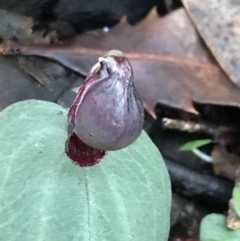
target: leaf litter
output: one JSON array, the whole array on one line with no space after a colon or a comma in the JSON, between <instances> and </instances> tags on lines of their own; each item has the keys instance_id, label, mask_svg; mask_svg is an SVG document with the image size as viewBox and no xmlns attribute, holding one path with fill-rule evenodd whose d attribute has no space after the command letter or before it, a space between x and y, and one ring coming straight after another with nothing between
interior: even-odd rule
<instances>
[{"instance_id":1,"label":"leaf litter","mask_svg":"<svg viewBox=\"0 0 240 241\"><path fill-rule=\"evenodd\" d=\"M149 15L145 20L135 26L131 26L127 23L123 21L107 33L100 30L94 30L67 40L63 44L45 45L32 45L4 44L0 46L0 53L7 54L33 55L47 58L58 62L62 65L81 75L86 75L97 58L102 55L111 48L120 49L124 52L132 64L135 78L135 84L138 92L144 103L146 110L155 118L155 107L159 104L178 109L194 114L198 114L193 103L211 104L215 105L240 107L240 92L228 78L218 65L200 38L191 22L183 9L180 9L161 19L154 10Z\"/></svg>"},{"instance_id":2,"label":"leaf litter","mask_svg":"<svg viewBox=\"0 0 240 241\"><path fill-rule=\"evenodd\" d=\"M219 1L211 0L206 1L196 0L183 0L183 3L188 13L196 27L199 33L218 62L222 68L236 86L240 87L240 77L239 73L240 65L240 58L239 54L240 48L240 5L238 0L217 0Z\"/></svg>"}]
</instances>

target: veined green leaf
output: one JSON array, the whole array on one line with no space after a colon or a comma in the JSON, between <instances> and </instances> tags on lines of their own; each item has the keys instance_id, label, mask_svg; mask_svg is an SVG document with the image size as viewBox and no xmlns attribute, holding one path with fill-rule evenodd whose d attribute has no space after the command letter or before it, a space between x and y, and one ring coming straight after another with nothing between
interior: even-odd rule
<instances>
[{"instance_id":1,"label":"veined green leaf","mask_svg":"<svg viewBox=\"0 0 240 241\"><path fill-rule=\"evenodd\" d=\"M233 196L232 194L233 198L233 201L235 210L239 217L240 217L240 185L238 184L234 187L233 192Z\"/></svg>"},{"instance_id":2,"label":"veined green leaf","mask_svg":"<svg viewBox=\"0 0 240 241\"><path fill-rule=\"evenodd\" d=\"M224 215L218 214L210 214L203 218L200 228L200 241L239 241L240 239L240 230L235 230L233 231L226 228L226 218Z\"/></svg>"},{"instance_id":3,"label":"veined green leaf","mask_svg":"<svg viewBox=\"0 0 240 241\"><path fill-rule=\"evenodd\" d=\"M169 177L166 167L158 150L144 131L135 143L128 147L119 151L111 152L98 164L92 167L84 168L74 165L65 153L65 141L67 137L67 113L63 108L53 103L34 100L30 100L17 103L5 109L0 115L0 241L7 241L124 241L132 240L143 241L164 241L168 240L171 197L171 191Z\"/></svg>"}]
</instances>

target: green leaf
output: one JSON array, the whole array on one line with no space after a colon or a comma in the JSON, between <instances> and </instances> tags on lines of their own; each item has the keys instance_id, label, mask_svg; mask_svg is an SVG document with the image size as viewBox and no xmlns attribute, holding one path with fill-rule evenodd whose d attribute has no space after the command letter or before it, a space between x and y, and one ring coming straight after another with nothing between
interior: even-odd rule
<instances>
[{"instance_id":1,"label":"green leaf","mask_svg":"<svg viewBox=\"0 0 240 241\"><path fill-rule=\"evenodd\" d=\"M239 217L240 217L240 185L236 185L233 190L233 196L232 194L233 198L233 201L235 210Z\"/></svg>"},{"instance_id":2,"label":"green leaf","mask_svg":"<svg viewBox=\"0 0 240 241\"><path fill-rule=\"evenodd\" d=\"M239 241L240 239L240 230L234 230L234 231L227 229L225 224L226 222L226 218L224 215L218 214L210 214L203 218L200 228L200 241Z\"/></svg>"},{"instance_id":3,"label":"green leaf","mask_svg":"<svg viewBox=\"0 0 240 241\"><path fill-rule=\"evenodd\" d=\"M84 168L74 165L65 154L65 141L67 137L67 113L63 108L53 103L34 100L18 102L4 110L0 115L0 159L1 163L0 172L0 240L7 241L121 241L135 240L140 241L164 241L168 239L171 196L171 191L169 177L166 167L159 152L144 131L137 141L130 146L119 151L110 152L100 163L92 167Z\"/></svg>"},{"instance_id":4,"label":"green leaf","mask_svg":"<svg viewBox=\"0 0 240 241\"><path fill-rule=\"evenodd\" d=\"M208 144L213 142L213 140L211 139L204 139L200 140L196 140L188 142L182 145L179 149L179 151L190 151L200 147Z\"/></svg>"}]
</instances>

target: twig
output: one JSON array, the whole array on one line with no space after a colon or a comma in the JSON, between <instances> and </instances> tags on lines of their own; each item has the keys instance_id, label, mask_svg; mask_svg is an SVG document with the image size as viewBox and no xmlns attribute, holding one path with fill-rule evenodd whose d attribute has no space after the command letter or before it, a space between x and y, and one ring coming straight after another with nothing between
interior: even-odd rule
<instances>
[{"instance_id":1,"label":"twig","mask_svg":"<svg viewBox=\"0 0 240 241\"><path fill-rule=\"evenodd\" d=\"M217 138L219 135L220 134L217 128L215 128L206 124L193 122L191 121L178 120L167 118L163 118L162 120L163 126L164 128L169 129L175 129L192 133L199 132L204 132L209 134L215 138Z\"/></svg>"},{"instance_id":2,"label":"twig","mask_svg":"<svg viewBox=\"0 0 240 241\"><path fill-rule=\"evenodd\" d=\"M180 194L185 196L190 197L195 200L203 203L214 208L214 211L218 211L227 210L228 202L231 197L232 191L234 184L226 180L223 180L219 178L187 169L181 165L169 160L164 159L166 164L169 172L172 184L174 191Z\"/></svg>"}]
</instances>

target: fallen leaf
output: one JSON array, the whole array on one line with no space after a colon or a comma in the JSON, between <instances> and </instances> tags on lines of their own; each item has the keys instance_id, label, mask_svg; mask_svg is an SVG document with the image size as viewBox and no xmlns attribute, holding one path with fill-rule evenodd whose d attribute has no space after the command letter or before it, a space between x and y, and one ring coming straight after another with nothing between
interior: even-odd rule
<instances>
[{"instance_id":1,"label":"fallen leaf","mask_svg":"<svg viewBox=\"0 0 240 241\"><path fill-rule=\"evenodd\" d=\"M57 101L60 95L66 90L77 80L81 79L81 77L65 69L64 67L60 66L56 63L49 63L49 61L41 63L42 59L37 59L37 62L32 62L33 66L33 75L36 75L44 81L47 80L47 83L43 82L43 84L46 84L47 88L36 81L28 74L23 71L19 65L17 58L8 56L4 57L0 55L0 112L5 108L11 104L22 100L31 99L36 99L52 101ZM35 65L35 63L42 67L39 71Z\"/></svg>"},{"instance_id":2,"label":"fallen leaf","mask_svg":"<svg viewBox=\"0 0 240 241\"><path fill-rule=\"evenodd\" d=\"M18 60L19 66L28 74L34 78L40 83L46 87L50 92L54 93L55 96L59 96L62 92L64 90L68 89L71 84L75 81L80 78L81 80L81 77L77 76L73 73L68 71L67 69L62 66L54 62L47 61L44 59L31 56L32 57L19 57Z\"/></svg>"},{"instance_id":3,"label":"fallen leaf","mask_svg":"<svg viewBox=\"0 0 240 241\"><path fill-rule=\"evenodd\" d=\"M52 100L53 96L42 86L41 86L36 82L32 80L30 76L22 72L17 63L17 60L9 57L0 56L0 111L9 105L20 100L35 98L41 98L47 100Z\"/></svg>"},{"instance_id":4,"label":"fallen leaf","mask_svg":"<svg viewBox=\"0 0 240 241\"><path fill-rule=\"evenodd\" d=\"M211 0L206 1L198 0L183 0L184 5L202 37L220 65L234 83L240 88L240 77L239 73L240 65L240 58L239 54L240 48L240 7L239 0L219 0L221 1Z\"/></svg>"},{"instance_id":5,"label":"fallen leaf","mask_svg":"<svg viewBox=\"0 0 240 241\"><path fill-rule=\"evenodd\" d=\"M65 66L82 75L86 75L99 56L103 55L110 49L119 49L126 53L133 67L135 78L135 83L137 90L143 101L146 109L151 115L155 117L155 108L157 104L161 104L180 109L193 114L198 114L197 110L193 107L193 102L199 103L232 106L240 107L240 92L219 67L214 59L201 41L194 27L183 9L179 9L161 20L153 10L146 20L133 27L124 22L113 28L107 33L100 31L92 31L78 36L72 39L67 40L64 45L41 45L25 46L17 45L13 46L5 45L0 46L0 51L4 54L12 54L33 55L45 57L56 61Z\"/></svg>"}]
</instances>

